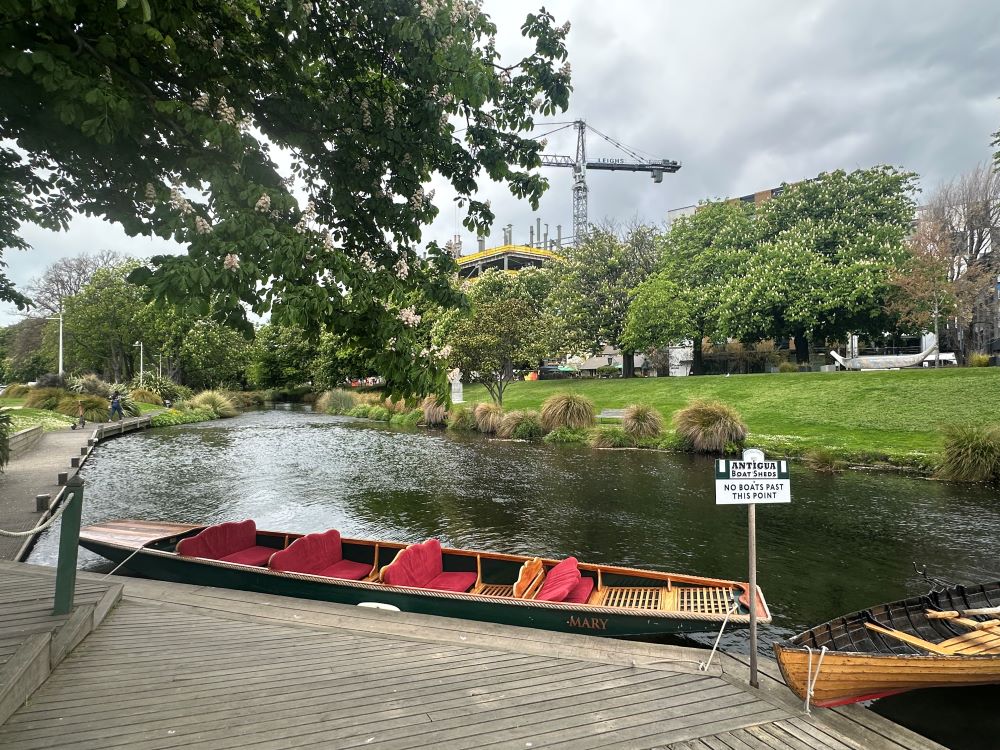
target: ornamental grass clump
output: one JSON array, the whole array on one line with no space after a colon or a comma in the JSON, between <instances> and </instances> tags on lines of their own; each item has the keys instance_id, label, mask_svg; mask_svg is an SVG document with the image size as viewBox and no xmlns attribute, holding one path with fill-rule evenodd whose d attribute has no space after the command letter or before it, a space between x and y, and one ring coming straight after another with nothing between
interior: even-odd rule
<instances>
[{"instance_id":1,"label":"ornamental grass clump","mask_svg":"<svg viewBox=\"0 0 1000 750\"><path fill-rule=\"evenodd\" d=\"M807 450L803 457L803 462L811 469L819 473L825 473L832 474L843 470L845 464L842 460L838 459L834 453L828 449L824 448L815 448Z\"/></svg>"},{"instance_id":2,"label":"ornamental grass clump","mask_svg":"<svg viewBox=\"0 0 1000 750\"><path fill-rule=\"evenodd\" d=\"M545 435L544 440L546 443L557 444L580 444L587 443L589 435L587 430L579 428L563 427L559 427Z\"/></svg>"},{"instance_id":3,"label":"ornamental grass clump","mask_svg":"<svg viewBox=\"0 0 1000 750\"><path fill-rule=\"evenodd\" d=\"M622 429L631 437L636 440L657 437L661 434L663 422L661 414L655 408L647 404L632 404L625 408L622 419Z\"/></svg>"},{"instance_id":4,"label":"ornamental grass clump","mask_svg":"<svg viewBox=\"0 0 1000 750\"><path fill-rule=\"evenodd\" d=\"M61 400L69 394L64 390L60 388L32 388L26 396L25 407L30 408L34 408L53 411L56 410Z\"/></svg>"},{"instance_id":5,"label":"ornamental grass clump","mask_svg":"<svg viewBox=\"0 0 1000 750\"><path fill-rule=\"evenodd\" d=\"M78 419L80 404L84 408L83 415L84 420L88 422L104 422L109 419L109 400L90 394L83 393L66 395L60 401L54 411Z\"/></svg>"},{"instance_id":6,"label":"ornamental grass clump","mask_svg":"<svg viewBox=\"0 0 1000 750\"><path fill-rule=\"evenodd\" d=\"M780 363L778 367L778 372L785 374L792 373L796 373L800 370L797 365L793 363L785 361Z\"/></svg>"},{"instance_id":7,"label":"ornamental grass clump","mask_svg":"<svg viewBox=\"0 0 1000 750\"><path fill-rule=\"evenodd\" d=\"M988 354L980 353L974 353L969 356L968 361L968 366L973 367L988 367L990 364L990 357Z\"/></svg>"},{"instance_id":8,"label":"ornamental grass clump","mask_svg":"<svg viewBox=\"0 0 1000 750\"><path fill-rule=\"evenodd\" d=\"M130 394L131 398L137 402L151 404L159 406L163 405L163 400L157 393L144 389L139 388L131 391Z\"/></svg>"},{"instance_id":9,"label":"ornamental grass clump","mask_svg":"<svg viewBox=\"0 0 1000 750\"><path fill-rule=\"evenodd\" d=\"M204 409L212 412L219 418L226 418L236 416L238 412L231 400L221 392L211 390L207 390L199 393L189 399L188 404L191 409L198 410Z\"/></svg>"},{"instance_id":10,"label":"ornamental grass clump","mask_svg":"<svg viewBox=\"0 0 1000 750\"><path fill-rule=\"evenodd\" d=\"M359 418L368 418L370 411L374 405L362 403L357 405L348 411L346 415L350 417Z\"/></svg>"},{"instance_id":11,"label":"ornamental grass clump","mask_svg":"<svg viewBox=\"0 0 1000 750\"><path fill-rule=\"evenodd\" d=\"M20 398L25 396L31 391L30 387L24 384L13 384L4 389L2 396L5 398Z\"/></svg>"},{"instance_id":12,"label":"ornamental grass clump","mask_svg":"<svg viewBox=\"0 0 1000 750\"><path fill-rule=\"evenodd\" d=\"M93 373L89 373L82 376L76 377L70 377L66 379L68 389L74 392L88 394L98 396L105 398L109 398L112 392L112 384L108 383Z\"/></svg>"},{"instance_id":13,"label":"ornamental grass clump","mask_svg":"<svg viewBox=\"0 0 1000 750\"><path fill-rule=\"evenodd\" d=\"M544 434L540 413L532 410L516 410L504 414L497 432L497 436L503 439L535 440L541 438Z\"/></svg>"},{"instance_id":14,"label":"ornamental grass clump","mask_svg":"<svg viewBox=\"0 0 1000 750\"><path fill-rule=\"evenodd\" d=\"M421 404L421 408L423 415L423 421L426 426L440 426L444 425L447 412L445 405L439 401L438 397L432 395L424 398Z\"/></svg>"},{"instance_id":15,"label":"ornamental grass clump","mask_svg":"<svg viewBox=\"0 0 1000 750\"><path fill-rule=\"evenodd\" d=\"M503 419L503 411L501 406L493 403L488 403L484 402L479 404L475 407L474 413L477 430L484 434L497 434Z\"/></svg>"},{"instance_id":16,"label":"ornamental grass clump","mask_svg":"<svg viewBox=\"0 0 1000 750\"><path fill-rule=\"evenodd\" d=\"M939 476L947 480L968 482L987 481L1000 481L1000 425L978 426L964 426L952 425L944 428L944 449L943 460L939 469Z\"/></svg>"},{"instance_id":17,"label":"ornamental grass clump","mask_svg":"<svg viewBox=\"0 0 1000 750\"><path fill-rule=\"evenodd\" d=\"M541 423L546 432L562 427L576 428L580 429L592 427L596 424L596 410L594 404L589 398L578 394L561 393L551 396L543 402L540 413Z\"/></svg>"},{"instance_id":18,"label":"ornamental grass clump","mask_svg":"<svg viewBox=\"0 0 1000 750\"><path fill-rule=\"evenodd\" d=\"M413 409L407 412L392 414L389 421L391 425L403 427L415 427L421 424L424 417L424 413L422 409Z\"/></svg>"},{"instance_id":19,"label":"ornamental grass clump","mask_svg":"<svg viewBox=\"0 0 1000 750\"><path fill-rule=\"evenodd\" d=\"M728 444L739 447L745 441L748 431L739 413L731 407L718 401L698 399L674 414L673 421L677 433L689 448L696 452L723 454Z\"/></svg>"},{"instance_id":20,"label":"ornamental grass clump","mask_svg":"<svg viewBox=\"0 0 1000 750\"><path fill-rule=\"evenodd\" d=\"M314 406L314 410L321 413L332 414L347 414L357 405L357 401L355 397L351 392L340 389L334 389L323 392L317 399Z\"/></svg>"},{"instance_id":21,"label":"ornamental grass clump","mask_svg":"<svg viewBox=\"0 0 1000 750\"><path fill-rule=\"evenodd\" d=\"M589 430L587 443L593 448L610 449L632 448L635 444L633 439L626 433L622 427L605 425Z\"/></svg>"},{"instance_id":22,"label":"ornamental grass clump","mask_svg":"<svg viewBox=\"0 0 1000 750\"><path fill-rule=\"evenodd\" d=\"M376 421L388 422L391 416L389 410L380 405L373 405L368 410L368 419Z\"/></svg>"},{"instance_id":23,"label":"ornamental grass clump","mask_svg":"<svg viewBox=\"0 0 1000 750\"><path fill-rule=\"evenodd\" d=\"M473 410L463 405L456 405L449 410L447 416L447 429L455 431L473 431L477 430L476 418Z\"/></svg>"}]
</instances>

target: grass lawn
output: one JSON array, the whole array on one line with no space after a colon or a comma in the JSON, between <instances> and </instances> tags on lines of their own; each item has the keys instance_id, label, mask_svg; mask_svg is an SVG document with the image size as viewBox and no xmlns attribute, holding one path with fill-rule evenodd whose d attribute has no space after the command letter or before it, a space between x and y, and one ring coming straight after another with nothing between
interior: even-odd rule
<instances>
[{"instance_id":1,"label":"grass lawn","mask_svg":"<svg viewBox=\"0 0 1000 750\"><path fill-rule=\"evenodd\" d=\"M66 416L53 411L29 408L19 408L6 411L11 416L11 434L33 427L40 424L44 432L64 429L75 421L72 417Z\"/></svg>"},{"instance_id":2,"label":"grass lawn","mask_svg":"<svg viewBox=\"0 0 1000 750\"><path fill-rule=\"evenodd\" d=\"M921 465L919 454L938 454L942 446L940 427L949 424L1000 423L1000 368L953 368L863 372L805 373L598 380L557 380L510 383L504 395L504 409L537 409L548 396L560 392L576 392L591 398L598 409L619 408L638 402L654 405L668 421L674 412L696 398L719 399L740 411L751 433L749 444L759 443L793 456L813 447L826 447L848 457L881 454L893 463ZM469 386L464 393L467 402L490 400L482 386Z\"/></svg>"}]
</instances>

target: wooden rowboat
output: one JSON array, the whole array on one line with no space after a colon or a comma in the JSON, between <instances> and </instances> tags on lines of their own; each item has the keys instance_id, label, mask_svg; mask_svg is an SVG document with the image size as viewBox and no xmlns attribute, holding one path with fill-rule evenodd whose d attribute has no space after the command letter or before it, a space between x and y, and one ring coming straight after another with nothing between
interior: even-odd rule
<instances>
[{"instance_id":1,"label":"wooden rowboat","mask_svg":"<svg viewBox=\"0 0 1000 750\"><path fill-rule=\"evenodd\" d=\"M435 547L440 580L412 585L412 559L426 553L434 539L418 545L340 538L336 531L306 535L252 529L249 548L241 559L213 559L199 555L220 556L206 546L195 549L200 539L219 527L120 519L86 527L80 533L80 545L119 564L133 574L156 579L351 604L376 603L390 605L404 611L603 636L643 636L718 630L725 619L732 626L746 626L749 621L749 585L740 582L603 565L578 564L573 557L563 561ZM339 567L317 572L315 550L336 536ZM767 605L759 587L754 598L759 622L771 621ZM555 596L567 570L572 575L570 596Z\"/></svg>"},{"instance_id":2,"label":"wooden rowboat","mask_svg":"<svg viewBox=\"0 0 1000 750\"><path fill-rule=\"evenodd\" d=\"M829 707L869 700L920 688L976 685L1000 683L1000 618L1000 582L973 586L956 586L935 590L928 594L881 605L840 617L773 645L786 684L804 701L812 684L810 701L814 706Z\"/></svg>"}]
</instances>

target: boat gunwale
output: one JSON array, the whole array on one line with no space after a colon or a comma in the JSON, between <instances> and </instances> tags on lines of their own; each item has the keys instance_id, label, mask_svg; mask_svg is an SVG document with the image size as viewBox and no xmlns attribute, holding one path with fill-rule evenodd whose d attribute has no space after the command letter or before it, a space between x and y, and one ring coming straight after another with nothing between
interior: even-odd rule
<instances>
[{"instance_id":1,"label":"boat gunwale","mask_svg":"<svg viewBox=\"0 0 1000 750\"><path fill-rule=\"evenodd\" d=\"M85 534L85 530L101 526L94 524L80 530L80 539L138 554L184 561L189 564L204 565L242 571L250 571L278 578L288 578L377 592L381 591L425 597L480 601L540 609L582 610L588 613L622 615L637 617L721 622L726 619L726 613L702 613L671 610L653 610L618 607L613 608L583 603L549 602L480 594L451 592L415 587L394 586L379 582L359 581L293 572L277 571L264 567L198 557L186 557L173 552L156 549L147 545L176 537L176 532L148 539L143 544L130 544ZM637 573L648 574L665 583L668 576L672 582L720 584L746 592L746 584L731 580L669 574L658 571L580 563L580 569L630 575ZM511 562L522 562L533 558L525 556L447 548L442 548L442 553L462 555L472 557L479 555ZM383 544L405 549L408 543L342 538L342 542L368 545ZM772 618L763 593L758 585L758 598L765 615L756 617L758 623L770 623ZM282 538L286 536L298 538L305 535L258 530L257 534ZM729 621L735 623L749 623L750 614L734 614L728 616ZM202 524L182 533L187 534L208 527ZM556 564L560 561L540 557L544 563Z\"/></svg>"}]
</instances>

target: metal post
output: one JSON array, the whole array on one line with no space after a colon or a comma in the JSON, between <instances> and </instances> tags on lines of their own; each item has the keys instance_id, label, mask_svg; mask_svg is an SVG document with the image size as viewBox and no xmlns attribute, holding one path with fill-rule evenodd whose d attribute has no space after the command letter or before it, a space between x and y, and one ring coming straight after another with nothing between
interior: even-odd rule
<instances>
[{"instance_id":1,"label":"metal post","mask_svg":"<svg viewBox=\"0 0 1000 750\"><path fill-rule=\"evenodd\" d=\"M64 372L64 356L63 333L63 315L60 309L59 320L59 341L58 364L58 373L61 377Z\"/></svg>"},{"instance_id":2,"label":"metal post","mask_svg":"<svg viewBox=\"0 0 1000 750\"><path fill-rule=\"evenodd\" d=\"M67 615L72 608L74 599L79 539L80 532L84 482L77 474L66 481L64 502L67 503L61 521L53 615Z\"/></svg>"},{"instance_id":3,"label":"metal post","mask_svg":"<svg viewBox=\"0 0 1000 750\"><path fill-rule=\"evenodd\" d=\"M750 685L755 688L759 687L757 676L757 627L756 594L757 590L756 577L756 549L755 526L755 503L749 503L748 509L749 566L750 610L750 618L749 622L750 636Z\"/></svg>"}]
</instances>

